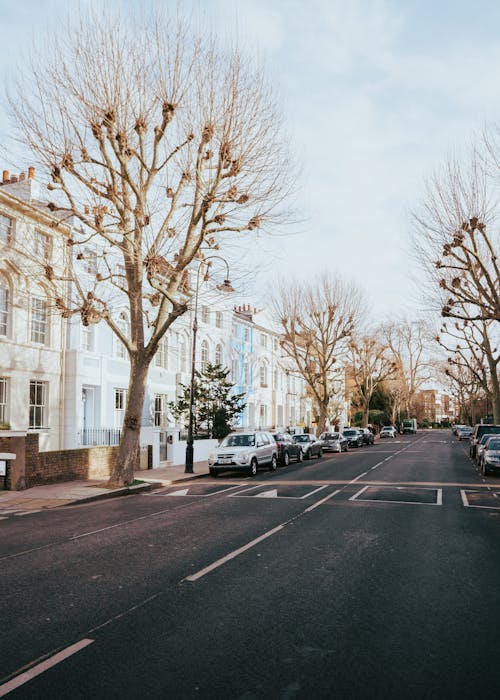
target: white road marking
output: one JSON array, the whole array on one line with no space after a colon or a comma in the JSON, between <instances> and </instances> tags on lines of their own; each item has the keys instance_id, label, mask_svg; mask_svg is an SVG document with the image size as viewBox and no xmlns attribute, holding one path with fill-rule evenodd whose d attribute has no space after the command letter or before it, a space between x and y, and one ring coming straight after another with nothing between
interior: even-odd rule
<instances>
[{"instance_id":1,"label":"white road marking","mask_svg":"<svg viewBox=\"0 0 500 700\"><path fill-rule=\"evenodd\" d=\"M32 668L0 686L0 697L3 697L14 690L68 658L94 642L94 639L83 639L50 657Z\"/></svg>"},{"instance_id":2,"label":"white road marking","mask_svg":"<svg viewBox=\"0 0 500 700\"><path fill-rule=\"evenodd\" d=\"M180 582L187 581L193 582L197 580L236 557L240 554L255 546L255 545L271 536L284 528L285 523L278 526L249 542L245 545L233 551L192 575L186 577Z\"/></svg>"},{"instance_id":3,"label":"white road marking","mask_svg":"<svg viewBox=\"0 0 500 700\"><path fill-rule=\"evenodd\" d=\"M303 511L305 513L310 512L336 495L342 490L340 489L339 489L324 498L316 502L307 508Z\"/></svg>"},{"instance_id":4,"label":"white road marking","mask_svg":"<svg viewBox=\"0 0 500 700\"><path fill-rule=\"evenodd\" d=\"M165 495L169 496L186 496L188 493L189 489L187 487L186 489L182 489L174 492L170 492Z\"/></svg>"},{"instance_id":5,"label":"white road marking","mask_svg":"<svg viewBox=\"0 0 500 700\"><path fill-rule=\"evenodd\" d=\"M368 489L375 486L369 484L363 488L351 497L348 500L353 501L358 500L363 502L386 503L392 503L416 505L435 505L442 506L442 489L422 489L420 490L436 491L436 501L431 503L419 501L409 501L374 499L359 499L359 496ZM398 487L395 488L399 491L403 491L410 487Z\"/></svg>"},{"instance_id":6,"label":"white road marking","mask_svg":"<svg viewBox=\"0 0 500 700\"><path fill-rule=\"evenodd\" d=\"M271 489L273 490L266 491L256 494L256 497L265 498L276 498L278 497L278 493L277 489Z\"/></svg>"}]
</instances>

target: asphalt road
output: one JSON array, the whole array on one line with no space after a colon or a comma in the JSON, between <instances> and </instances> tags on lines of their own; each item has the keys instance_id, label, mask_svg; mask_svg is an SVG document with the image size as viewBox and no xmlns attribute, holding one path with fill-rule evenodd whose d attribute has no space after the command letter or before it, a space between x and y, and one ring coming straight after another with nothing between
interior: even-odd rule
<instances>
[{"instance_id":1,"label":"asphalt road","mask_svg":"<svg viewBox=\"0 0 500 700\"><path fill-rule=\"evenodd\" d=\"M482 478L468 457L466 443L457 442L449 432L434 431L382 442L344 454L334 454L250 478L237 474L199 480L142 495L47 511L1 521L0 559L0 698L208 698L233 700L315 698L489 698L498 696L498 662L500 651L500 478Z\"/></svg>"}]
</instances>

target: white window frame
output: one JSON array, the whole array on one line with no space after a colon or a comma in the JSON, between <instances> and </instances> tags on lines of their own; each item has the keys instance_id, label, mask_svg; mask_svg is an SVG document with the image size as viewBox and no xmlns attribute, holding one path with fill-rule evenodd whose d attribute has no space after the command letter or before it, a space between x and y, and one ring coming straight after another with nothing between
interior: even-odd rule
<instances>
[{"instance_id":1,"label":"white window frame","mask_svg":"<svg viewBox=\"0 0 500 700\"><path fill-rule=\"evenodd\" d=\"M11 217L4 214L0 213L0 241L8 244L12 242L13 238L14 230L14 219Z\"/></svg>"},{"instance_id":2,"label":"white window frame","mask_svg":"<svg viewBox=\"0 0 500 700\"><path fill-rule=\"evenodd\" d=\"M9 404L9 379L6 377L0 377L0 422L7 423L9 419L9 414L8 410Z\"/></svg>"},{"instance_id":3,"label":"white window frame","mask_svg":"<svg viewBox=\"0 0 500 700\"><path fill-rule=\"evenodd\" d=\"M29 429L32 430L43 429L46 425L46 419L48 386L47 382L39 380L30 380L29 393ZM35 394L33 397L33 389Z\"/></svg>"},{"instance_id":4,"label":"white window frame","mask_svg":"<svg viewBox=\"0 0 500 700\"><path fill-rule=\"evenodd\" d=\"M98 269L97 256L96 251L89 248L85 248L83 252L83 261L84 271L89 274L93 275L97 274Z\"/></svg>"},{"instance_id":5,"label":"white window frame","mask_svg":"<svg viewBox=\"0 0 500 700\"><path fill-rule=\"evenodd\" d=\"M42 345L48 345L48 306L47 301L45 298L38 296L31 296L31 312L30 335L31 342Z\"/></svg>"},{"instance_id":6,"label":"white window frame","mask_svg":"<svg viewBox=\"0 0 500 700\"><path fill-rule=\"evenodd\" d=\"M221 329L223 326L223 312L218 310L215 315L215 324L217 328Z\"/></svg>"},{"instance_id":7,"label":"white window frame","mask_svg":"<svg viewBox=\"0 0 500 700\"><path fill-rule=\"evenodd\" d=\"M219 342L216 346L215 351L215 364L218 365L222 365L223 353L222 347L220 343Z\"/></svg>"},{"instance_id":8,"label":"white window frame","mask_svg":"<svg viewBox=\"0 0 500 700\"><path fill-rule=\"evenodd\" d=\"M154 427L164 427L167 423L167 408L168 398L166 394L155 394L154 403Z\"/></svg>"},{"instance_id":9,"label":"white window frame","mask_svg":"<svg viewBox=\"0 0 500 700\"><path fill-rule=\"evenodd\" d=\"M202 322L208 324L210 321L210 311L208 306L204 304L201 308L201 318Z\"/></svg>"},{"instance_id":10,"label":"white window frame","mask_svg":"<svg viewBox=\"0 0 500 700\"><path fill-rule=\"evenodd\" d=\"M35 230L33 250L35 255L38 259L42 259L46 261L50 261L52 254L52 237L44 232L37 229Z\"/></svg>"},{"instance_id":11,"label":"white window frame","mask_svg":"<svg viewBox=\"0 0 500 700\"><path fill-rule=\"evenodd\" d=\"M114 388L114 427L120 429L123 427L127 398L127 389L121 388Z\"/></svg>"},{"instance_id":12,"label":"white window frame","mask_svg":"<svg viewBox=\"0 0 500 700\"><path fill-rule=\"evenodd\" d=\"M201 372L204 372L206 368L209 363L209 349L208 342L204 339L201 344L200 353L200 366Z\"/></svg>"},{"instance_id":13,"label":"white window frame","mask_svg":"<svg viewBox=\"0 0 500 700\"><path fill-rule=\"evenodd\" d=\"M266 363L262 362L260 365L259 371L260 387L265 388L268 386L268 368Z\"/></svg>"},{"instance_id":14,"label":"white window frame","mask_svg":"<svg viewBox=\"0 0 500 700\"><path fill-rule=\"evenodd\" d=\"M0 276L0 336L5 337L9 337L10 327L10 288L6 280Z\"/></svg>"},{"instance_id":15,"label":"white window frame","mask_svg":"<svg viewBox=\"0 0 500 700\"><path fill-rule=\"evenodd\" d=\"M168 353L169 355L169 345L168 338L165 336L160 340L157 351L155 355L155 366L168 370L169 360Z\"/></svg>"},{"instance_id":16,"label":"white window frame","mask_svg":"<svg viewBox=\"0 0 500 700\"><path fill-rule=\"evenodd\" d=\"M94 328L94 324L86 326L83 324L81 324L81 350L88 352L94 352L95 338Z\"/></svg>"},{"instance_id":17,"label":"white window frame","mask_svg":"<svg viewBox=\"0 0 500 700\"><path fill-rule=\"evenodd\" d=\"M128 355L126 347L124 343L120 340L118 336L114 335L115 345L115 350L114 354L116 358L126 360L128 359ZM125 312L121 312L118 319L118 324L122 331L124 335L128 337L130 332L130 325L127 316Z\"/></svg>"}]
</instances>

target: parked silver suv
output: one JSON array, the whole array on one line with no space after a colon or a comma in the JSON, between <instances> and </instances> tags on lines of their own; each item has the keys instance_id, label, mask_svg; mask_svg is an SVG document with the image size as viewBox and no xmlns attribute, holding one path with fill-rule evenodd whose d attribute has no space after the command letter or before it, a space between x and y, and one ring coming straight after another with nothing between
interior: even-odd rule
<instances>
[{"instance_id":1,"label":"parked silver suv","mask_svg":"<svg viewBox=\"0 0 500 700\"><path fill-rule=\"evenodd\" d=\"M210 476L217 476L222 470L246 470L251 476L255 476L259 467L267 464L271 470L277 470L277 446L273 435L266 431L249 431L238 433L231 433L225 437L215 451L209 455L208 459Z\"/></svg>"}]
</instances>

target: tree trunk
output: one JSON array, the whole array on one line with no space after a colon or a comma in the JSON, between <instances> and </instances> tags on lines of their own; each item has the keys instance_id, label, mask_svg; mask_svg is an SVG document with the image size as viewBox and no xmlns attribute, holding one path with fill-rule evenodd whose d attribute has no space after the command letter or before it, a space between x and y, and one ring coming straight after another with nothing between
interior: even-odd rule
<instances>
[{"instance_id":1,"label":"tree trunk","mask_svg":"<svg viewBox=\"0 0 500 700\"><path fill-rule=\"evenodd\" d=\"M130 485L134 479L134 472L140 468L140 445L139 441L143 411L149 362L145 359L132 356L131 361L130 376L126 408L119 450L118 459L111 472L108 485L114 487Z\"/></svg>"},{"instance_id":2,"label":"tree trunk","mask_svg":"<svg viewBox=\"0 0 500 700\"><path fill-rule=\"evenodd\" d=\"M318 436L322 434L326 429L326 425L328 417L328 407L329 401L325 404L319 404L319 413L317 426Z\"/></svg>"}]
</instances>

